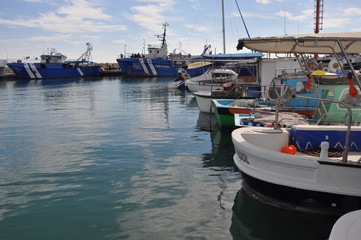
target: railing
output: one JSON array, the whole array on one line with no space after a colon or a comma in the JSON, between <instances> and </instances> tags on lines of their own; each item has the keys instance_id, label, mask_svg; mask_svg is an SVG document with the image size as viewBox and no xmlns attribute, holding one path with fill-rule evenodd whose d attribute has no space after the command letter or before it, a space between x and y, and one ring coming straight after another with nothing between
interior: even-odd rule
<instances>
[{"instance_id":1,"label":"railing","mask_svg":"<svg viewBox=\"0 0 361 240\"><path fill-rule=\"evenodd\" d=\"M342 162L346 163L347 161L348 154L349 150L349 144L350 136L352 121L352 117L349 117L347 127L346 137L345 142L343 158L342 157ZM294 97L297 97L310 100L316 100L324 102L336 103L344 105L348 112L348 116L353 116L351 107L347 104L341 101L328 99L321 99L312 97L302 96L297 95Z\"/></svg>"}]
</instances>

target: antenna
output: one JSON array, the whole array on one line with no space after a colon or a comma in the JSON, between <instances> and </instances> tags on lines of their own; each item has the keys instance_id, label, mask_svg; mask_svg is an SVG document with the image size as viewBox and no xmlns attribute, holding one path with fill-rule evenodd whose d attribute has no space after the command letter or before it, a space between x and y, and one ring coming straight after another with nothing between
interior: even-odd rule
<instances>
[{"instance_id":1,"label":"antenna","mask_svg":"<svg viewBox=\"0 0 361 240\"><path fill-rule=\"evenodd\" d=\"M284 3L284 35L287 35L286 30L286 12L285 1Z\"/></svg>"},{"instance_id":2,"label":"antenna","mask_svg":"<svg viewBox=\"0 0 361 240\"><path fill-rule=\"evenodd\" d=\"M315 26L314 33L319 33L319 30L322 30L323 24L323 11L324 1L322 0L314 0L316 1L315 6Z\"/></svg>"},{"instance_id":3,"label":"antenna","mask_svg":"<svg viewBox=\"0 0 361 240\"><path fill-rule=\"evenodd\" d=\"M162 43L162 47L164 45L166 40L165 41L166 33L166 27L170 25L166 22L165 22L162 27L163 27L164 31L162 35L154 35L157 36Z\"/></svg>"},{"instance_id":4,"label":"antenna","mask_svg":"<svg viewBox=\"0 0 361 240\"><path fill-rule=\"evenodd\" d=\"M319 33L319 30L322 30L323 24L323 11L324 1L322 0L314 0L316 1L315 8L315 26L314 33L317 34ZM318 56L316 53L313 58L317 61Z\"/></svg>"}]
</instances>

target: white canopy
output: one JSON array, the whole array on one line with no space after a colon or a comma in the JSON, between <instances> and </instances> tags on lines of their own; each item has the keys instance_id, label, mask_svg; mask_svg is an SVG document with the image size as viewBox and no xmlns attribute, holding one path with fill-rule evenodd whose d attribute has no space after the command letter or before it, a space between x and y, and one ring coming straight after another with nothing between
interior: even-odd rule
<instances>
[{"instance_id":1,"label":"white canopy","mask_svg":"<svg viewBox=\"0 0 361 240\"><path fill-rule=\"evenodd\" d=\"M196 62L188 64L188 69L193 69L203 67L205 67L212 64L211 62Z\"/></svg>"},{"instance_id":2,"label":"white canopy","mask_svg":"<svg viewBox=\"0 0 361 240\"><path fill-rule=\"evenodd\" d=\"M346 54L361 54L361 32L350 32L348 33L331 33L313 34L291 35L268 37L246 38L240 39L237 48L239 51L244 46L249 49L261 52L274 53L297 53L316 54L314 53L323 54L333 54L331 47L335 50L336 54L343 53L338 43L338 39L345 50Z\"/></svg>"}]
</instances>

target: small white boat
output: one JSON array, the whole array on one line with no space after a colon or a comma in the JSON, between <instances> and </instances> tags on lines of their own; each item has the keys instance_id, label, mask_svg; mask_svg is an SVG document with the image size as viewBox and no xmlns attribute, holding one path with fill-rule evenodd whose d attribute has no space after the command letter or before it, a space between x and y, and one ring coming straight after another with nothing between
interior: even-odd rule
<instances>
[{"instance_id":1,"label":"small white boat","mask_svg":"<svg viewBox=\"0 0 361 240\"><path fill-rule=\"evenodd\" d=\"M234 162L242 173L243 179L242 183L255 190L264 194L271 195L274 199L291 200L308 208L326 209L325 213L339 216L361 208L361 125L361 84L356 73L353 68L347 85L339 85L338 83L326 85L316 84L312 76L306 89L312 85L319 87L322 91L318 98L302 96L302 98L312 100L318 99L320 103L313 120L317 122L312 125L293 125L290 129L282 128L240 128L232 131L232 138L235 148ZM341 34L317 34L247 39L240 40L239 45L258 51L306 54L313 53L330 53L333 49L336 54L343 54L346 59L348 54L354 54L361 51L361 33L343 33ZM291 98L299 97L291 87L284 85L276 86L274 81L268 91L268 99L279 106L290 101ZM276 114L274 126L278 126L278 115ZM353 86L353 80L357 82L357 86Z\"/></svg>"},{"instance_id":2,"label":"small white boat","mask_svg":"<svg viewBox=\"0 0 361 240\"><path fill-rule=\"evenodd\" d=\"M7 62L7 60L5 59L0 59L0 76L1 78L4 74Z\"/></svg>"},{"instance_id":3,"label":"small white boat","mask_svg":"<svg viewBox=\"0 0 361 240\"><path fill-rule=\"evenodd\" d=\"M222 84L226 83L227 82L236 82L237 80L238 75L235 71L228 69L210 69L206 71L206 72L199 76L188 79L185 82L186 85L191 92L208 91L210 91L218 89L223 89Z\"/></svg>"},{"instance_id":4,"label":"small white boat","mask_svg":"<svg viewBox=\"0 0 361 240\"><path fill-rule=\"evenodd\" d=\"M200 111L208 113L215 113L212 105L212 99L230 99L234 100L239 99L257 99L260 86L256 85L237 85L231 82L229 82L222 85L222 89L219 89L211 91L201 91L193 92L193 95L195 95Z\"/></svg>"},{"instance_id":5,"label":"small white boat","mask_svg":"<svg viewBox=\"0 0 361 240\"><path fill-rule=\"evenodd\" d=\"M351 212L344 215L337 220L332 229L330 235L329 240L359 240L361 235L361 210L358 210Z\"/></svg>"}]
</instances>

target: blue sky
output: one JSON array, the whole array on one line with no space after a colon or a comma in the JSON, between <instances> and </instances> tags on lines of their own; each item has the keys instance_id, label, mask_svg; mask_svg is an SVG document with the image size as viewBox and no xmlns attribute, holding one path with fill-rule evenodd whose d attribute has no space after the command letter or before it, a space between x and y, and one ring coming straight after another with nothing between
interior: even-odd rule
<instances>
[{"instance_id":1,"label":"blue sky","mask_svg":"<svg viewBox=\"0 0 361 240\"><path fill-rule=\"evenodd\" d=\"M162 33L162 25L165 21L169 24L167 34L167 41L169 53L179 48L193 55L201 54L204 44L211 44L213 53L223 52L222 33L221 0L1 0L0 17L0 58L18 59L27 56L35 57L47 52L47 48L55 48L70 59L77 59L86 48L86 43L91 42L94 47L92 54L94 62L115 62L120 53L142 53L144 44L160 44L155 35ZM251 37L309 33L314 32L314 0L237 0ZM340 32L361 31L361 8L359 0L325 0L324 10L323 29L319 32ZM241 18L234 0L224 0L225 5L226 39L226 53L236 53L237 39L247 37Z\"/></svg>"}]
</instances>

